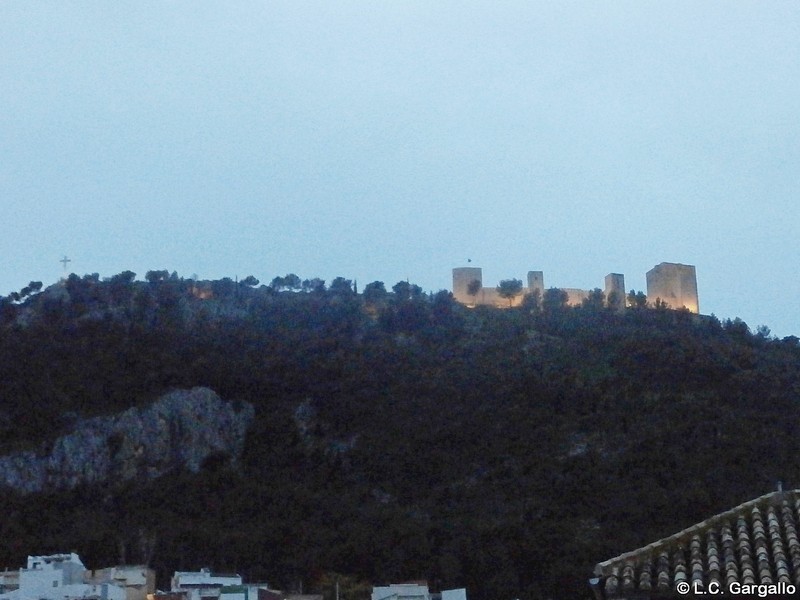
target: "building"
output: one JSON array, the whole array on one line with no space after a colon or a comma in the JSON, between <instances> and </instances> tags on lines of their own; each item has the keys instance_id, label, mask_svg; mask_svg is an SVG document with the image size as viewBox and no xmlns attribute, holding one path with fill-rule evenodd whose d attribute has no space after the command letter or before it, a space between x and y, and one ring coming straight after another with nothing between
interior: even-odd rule
<instances>
[{"instance_id":1,"label":"building","mask_svg":"<svg viewBox=\"0 0 800 600\"><path fill-rule=\"evenodd\" d=\"M143 565L135 566L117 566L91 571L86 578L87 583L101 584L106 583L113 583L125 589L125 600L146 600L148 595L155 593L155 571Z\"/></svg>"},{"instance_id":2,"label":"building","mask_svg":"<svg viewBox=\"0 0 800 600\"><path fill-rule=\"evenodd\" d=\"M171 581L171 592L185 592L188 600L219 600L225 588L235 588L235 591L231 591L229 596L225 596L226 600L239 600L240 588L242 588L242 577L237 574L214 574L206 567L196 572L175 572Z\"/></svg>"},{"instance_id":3,"label":"building","mask_svg":"<svg viewBox=\"0 0 800 600\"><path fill-rule=\"evenodd\" d=\"M668 263L662 262L646 273L648 301L653 305L659 299L666 304L668 308L677 309L684 308L695 314L699 313L699 304L695 266L675 263Z\"/></svg>"},{"instance_id":4,"label":"building","mask_svg":"<svg viewBox=\"0 0 800 600\"><path fill-rule=\"evenodd\" d=\"M699 313L699 304L695 266L676 263L662 262L646 273L648 303L653 307L658 299L672 309L686 309L694 313ZM495 287L483 288L482 269L478 267L460 267L453 269L453 295L456 301L469 306L485 305L499 307L518 306L522 304L524 296L538 291L540 299L544 294L545 290L542 271L529 271L527 275L527 287L523 287L522 292L510 302L499 295ZM616 310L623 311L626 306L626 295L624 275L617 273L611 273L605 276L603 289L607 304ZM590 297L591 290L575 288L559 288L566 292L568 306L578 306Z\"/></svg>"},{"instance_id":5,"label":"building","mask_svg":"<svg viewBox=\"0 0 800 600\"><path fill-rule=\"evenodd\" d=\"M371 600L431 600L429 589L427 583L422 584L418 583L402 583L400 584L391 584L387 586L374 587L371 596Z\"/></svg>"},{"instance_id":6,"label":"building","mask_svg":"<svg viewBox=\"0 0 800 600\"><path fill-rule=\"evenodd\" d=\"M6 570L2 573L0 573L0 594L15 590L19 588L19 570Z\"/></svg>"},{"instance_id":7,"label":"building","mask_svg":"<svg viewBox=\"0 0 800 600\"><path fill-rule=\"evenodd\" d=\"M212 573L209 568L204 568L199 571L193 572L175 572L171 581L171 591L167 593L163 592L149 595L147 600L282 600L290 596L276 590L270 590L268 583L244 583L241 576L237 574L222 574Z\"/></svg>"},{"instance_id":8,"label":"building","mask_svg":"<svg viewBox=\"0 0 800 600\"><path fill-rule=\"evenodd\" d=\"M411 582L409 583L391 584L387 586L373 587L371 600L466 600L466 590L463 588L448 590L444 590L439 593L431 593L426 582Z\"/></svg>"},{"instance_id":9,"label":"building","mask_svg":"<svg viewBox=\"0 0 800 600\"><path fill-rule=\"evenodd\" d=\"M458 589L444 590L441 591L438 599L436 594L432 594L433 600L467 600L465 588L456 588Z\"/></svg>"},{"instance_id":10,"label":"building","mask_svg":"<svg viewBox=\"0 0 800 600\"><path fill-rule=\"evenodd\" d=\"M726 511L664 539L597 564L590 585L597 600L647 599L677 597L699 597L732 598L749 593L753 597L769 597L794 595L800 588L800 490L770 493Z\"/></svg>"},{"instance_id":11,"label":"building","mask_svg":"<svg viewBox=\"0 0 800 600\"><path fill-rule=\"evenodd\" d=\"M28 556L26 567L19 570L18 587L0 594L0 600L61 600L84 599L109 600L126 600L126 590L115 581L94 582L90 581L89 573L76 553L64 553L41 556Z\"/></svg>"},{"instance_id":12,"label":"building","mask_svg":"<svg viewBox=\"0 0 800 600\"><path fill-rule=\"evenodd\" d=\"M155 592L147 594L147 600L187 600L188 592L173 592L155 591Z\"/></svg>"},{"instance_id":13,"label":"building","mask_svg":"<svg viewBox=\"0 0 800 600\"><path fill-rule=\"evenodd\" d=\"M280 590L272 590L265 587L260 587L257 591L257 596L253 596L259 600L323 600L323 594L317 594L287 593Z\"/></svg>"},{"instance_id":14,"label":"building","mask_svg":"<svg viewBox=\"0 0 800 600\"><path fill-rule=\"evenodd\" d=\"M284 594L280 591L270 589L267 583L249 583L241 585L223 586L220 590L219 600L284 600L289 597L297 595ZM309 600L322 600L321 596L318 598L312 598Z\"/></svg>"},{"instance_id":15,"label":"building","mask_svg":"<svg viewBox=\"0 0 800 600\"><path fill-rule=\"evenodd\" d=\"M499 307L517 306L521 305L525 295L538 292L540 299L545 294L543 271L529 271L527 275L527 287L523 287L522 292L510 301L500 296L495 287L483 288L482 269L478 267L460 267L453 269L453 295L456 301L469 306L484 305ZM604 291L607 302L611 302L618 310L624 309L626 296L625 291L624 274L612 273L605 276ZM567 304L571 306L580 306L590 295L591 291L577 288L559 288L567 293Z\"/></svg>"}]
</instances>

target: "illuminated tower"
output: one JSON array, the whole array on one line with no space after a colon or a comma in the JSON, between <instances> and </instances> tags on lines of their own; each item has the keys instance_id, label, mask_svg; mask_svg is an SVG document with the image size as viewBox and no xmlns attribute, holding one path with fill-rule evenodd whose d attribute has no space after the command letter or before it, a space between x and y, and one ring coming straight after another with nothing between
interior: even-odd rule
<instances>
[{"instance_id":1,"label":"illuminated tower","mask_svg":"<svg viewBox=\"0 0 800 600\"><path fill-rule=\"evenodd\" d=\"M699 302L698 298L695 266L672 263L661 263L646 273L648 303L654 304L658 298L670 308L675 309L685 308L694 313L699 313Z\"/></svg>"},{"instance_id":2,"label":"illuminated tower","mask_svg":"<svg viewBox=\"0 0 800 600\"><path fill-rule=\"evenodd\" d=\"M480 296L480 292L476 295L470 295L468 289L471 282L477 281L479 291L482 287L482 269L477 267L462 267L452 269L453 279L453 295L456 300L463 304L474 304Z\"/></svg>"},{"instance_id":3,"label":"illuminated tower","mask_svg":"<svg viewBox=\"0 0 800 600\"><path fill-rule=\"evenodd\" d=\"M528 289L526 293L533 294L534 290L538 290L539 296L540 302L544 294L543 271L529 271L527 275L528 285Z\"/></svg>"},{"instance_id":4,"label":"illuminated tower","mask_svg":"<svg viewBox=\"0 0 800 600\"><path fill-rule=\"evenodd\" d=\"M624 278L624 274L615 273L611 273L605 276L605 295L608 306L613 309L620 312L624 311L626 303L626 296Z\"/></svg>"}]
</instances>

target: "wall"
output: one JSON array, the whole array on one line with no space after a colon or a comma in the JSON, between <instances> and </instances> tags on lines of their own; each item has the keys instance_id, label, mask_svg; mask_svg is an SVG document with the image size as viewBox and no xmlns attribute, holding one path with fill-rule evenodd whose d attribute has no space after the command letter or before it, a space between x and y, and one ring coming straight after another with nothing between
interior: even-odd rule
<instances>
[{"instance_id":1,"label":"wall","mask_svg":"<svg viewBox=\"0 0 800 600\"><path fill-rule=\"evenodd\" d=\"M523 287L521 294L512 299L511 303L506 299L501 297L494 286L483 287L474 295L469 295L467 291L468 286L471 281L478 281L482 284L482 269L478 267L462 267L453 269L453 295L455 300L468 306L482 305L503 308L518 306L522 304L525 295L538 289L540 301L545 291L543 271L529 271L527 276L528 287ZM605 293L607 298L612 291L617 291L621 304L620 309L624 309L625 297L625 289L624 278L622 274L611 273L605 277ZM561 288L568 294L568 306L580 306L588 297L591 291L577 288Z\"/></svg>"}]
</instances>

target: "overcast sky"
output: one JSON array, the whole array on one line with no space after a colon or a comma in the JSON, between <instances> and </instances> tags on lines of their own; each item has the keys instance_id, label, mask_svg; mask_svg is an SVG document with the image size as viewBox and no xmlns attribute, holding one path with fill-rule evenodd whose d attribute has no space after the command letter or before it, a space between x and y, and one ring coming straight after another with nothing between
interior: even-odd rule
<instances>
[{"instance_id":1,"label":"overcast sky","mask_svg":"<svg viewBox=\"0 0 800 600\"><path fill-rule=\"evenodd\" d=\"M607 272L624 273L627 289L645 290L645 272L661 261L696 264L701 311L770 327L775 335L800 335L798 253L800 245L800 9L798 1L475 1L463 0L196 2L2 0L0 10L0 295L19 289L34 279L51 285L62 275L61 256L68 255L70 271L108 276L126 270L169 269L187 277L215 278L254 275L266 283L277 275L357 279L360 287L376 279L391 285L406 278L427 290L450 289L453 266L483 266L485 286L542 269L546 286L601 288Z\"/></svg>"}]
</instances>

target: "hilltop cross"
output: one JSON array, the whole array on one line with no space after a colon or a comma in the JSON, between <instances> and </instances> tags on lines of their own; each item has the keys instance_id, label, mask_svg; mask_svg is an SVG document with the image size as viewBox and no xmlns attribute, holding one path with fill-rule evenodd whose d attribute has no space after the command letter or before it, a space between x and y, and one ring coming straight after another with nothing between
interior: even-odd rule
<instances>
[{"instance_id":1,"label":"hilltop cross","mask_svg":"<svg viewBox=\"0 0 800 600\"><path fill-rule=\"evenodd\" d=\"M58 261L60 262L64 265L63 266L64 271L66 271L67 265L70 261L71 263L71 259L68 259L66 255L65 255L62 260Z\"/></svg>"}]
</instances>

